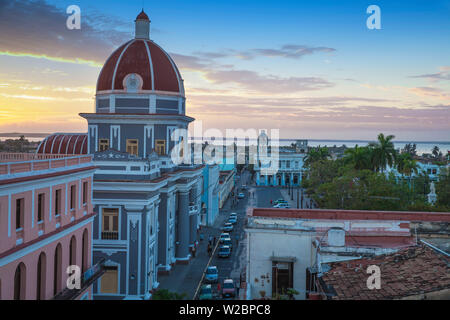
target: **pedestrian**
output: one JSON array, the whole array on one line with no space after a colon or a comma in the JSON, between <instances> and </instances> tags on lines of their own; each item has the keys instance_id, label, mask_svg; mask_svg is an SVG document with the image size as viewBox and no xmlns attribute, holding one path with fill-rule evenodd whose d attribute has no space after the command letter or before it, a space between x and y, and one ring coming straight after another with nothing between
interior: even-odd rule
<instances>
[{"instance_id":1,"label":"pedestrian","mask_svg":"<svg viewBox=\"0 0 450 320\"><path fill-rule=\"evenodd\" d=\"M195 245L192 249L192 254L193 258L195 258L196 252L196 250Z\"/></svg>"},{"instance_id":2,"label":"pedestrian","mask_svg":"<svg viewBox=\"0 0 450 320\"><path fill-rule=\"evenodd\" d=\"M213 240L213 246L215 246L216 242L216 238L214 235Z\"/></svg>"},{"instance_id":3,"label":"pedestrian","mask_svg":"<svg viewBox=\"0 0 450 320\"><path fill-rule=\"evenodd\" d=\"M271 198L270 202L271 206L273 202Z\"/></svg>"},{"instance_id":4,"label":"pedestrian","mask_svg":"<svg viewBox=\"0 0 450 320\"><path fill-rule=\"evenodd\" d=\"M237 286L236 290L237 292L237 296L239 300L239 298L240 286Z\"/></svg>"},{"instance_id":5,"label":"pedestrian","mask_svg":"<svg viewBox=\"0 0 450 320\"><path fill-rule=\"evenodd\" d=\"M208 244L208 248L207 249L209 257L210 255L211 257L212 249L212 248L210 244Z\"/></svg>"},{"instance_id":6,"label":"pedestrian","mask_svg":"<svg viewBox=\"0 0 450 320\"><path fill-rule=\"evenodd\" d=\"M220 281L219 283L218 281L217 290L220 294L221 288Z\"/></svg>"}]
</instances>

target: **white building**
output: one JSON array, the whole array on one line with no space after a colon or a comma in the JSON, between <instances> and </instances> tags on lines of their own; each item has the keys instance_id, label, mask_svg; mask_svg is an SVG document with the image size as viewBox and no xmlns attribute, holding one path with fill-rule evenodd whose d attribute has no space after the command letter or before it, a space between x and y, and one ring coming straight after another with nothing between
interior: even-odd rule
<instances>
[{"instance_id":1,"label":"white building","mask_svg":"<svg viewBox=\"0 0 450 320\"><path fill-rule=\"evenodd\" d=\"M281 147L277 150L272 146L266 157L260 143L258 145L258 158L254 167L256 174L256 184L259 186L300 186L304 169L304 160L307 154L308 146L307 140L298 140L296 144L295 148L289 147ZM277 151L278 161L275 172L264 172L264 164L271 160L276 161L275 153L271 153L271 151Z\"/></svg>"},{"instance_id":2,"label":"white building","mask_svg":"<svg viewBox=\"0 0 450 320\"><path fill-rule=\"evenodd\" d=\"M416 239L413 225L417 222L426 224L445 222L449 219L449 213L399 212L306 209L285 209L253 208L249 213L246 229L247 253L246 269L247 299L258 299L285 293L288 288L292 288L298 292L295 299L305 299L309 294L317 292L314 284L317 277L327 266L331 262L354 260L369 256L375 256L392 253L404 248L415 245Z\"/></svg>"}]
</instances>

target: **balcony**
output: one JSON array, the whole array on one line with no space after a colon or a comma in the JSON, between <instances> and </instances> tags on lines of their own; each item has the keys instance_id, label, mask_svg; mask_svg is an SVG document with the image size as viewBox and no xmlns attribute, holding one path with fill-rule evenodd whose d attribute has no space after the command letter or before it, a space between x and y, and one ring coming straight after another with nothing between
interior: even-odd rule
<instances>
[{"instance_id":1,"label":"balcony","mask_svg":"<svg viewBox=\"0 0 450 320\"><path fill-rule=\"evenodd\" d=\"M104 264L106 260L103 257L100 261L85 272L83 274L81 278L81 284L80 289L71 289L67 288L62 291L53 298L53 300L73 300L77 298L83 292L87 289L93 284L105 273Z\"/></svg>"},{"instance_id":2,"label":"balcony","mask_svg":"<svg viewBox=\"0 0 450 320\"><path fill-rule=\"evenodd\" d=\"M101 239L104 240L118 240L119 238L119 233L117 232L102 232L101 235Z\"/></svg>"}]
</instances>

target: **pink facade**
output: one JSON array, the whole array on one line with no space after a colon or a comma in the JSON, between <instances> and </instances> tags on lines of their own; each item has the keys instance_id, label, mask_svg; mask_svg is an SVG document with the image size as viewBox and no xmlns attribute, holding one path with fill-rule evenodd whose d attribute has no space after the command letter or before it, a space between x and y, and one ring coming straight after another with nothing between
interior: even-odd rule
<instances>
[{"instance_id":1,"label":"pink facade","mask_svg":"<svg viewBox=\"0 0 450 320\"><path fill-rule=\"evenodd\" d=\"M90 156L67 157L62 159L30 160L16 160L17 154L10 157L13 161L4 158L0 160L0 299L50 299L66 288L67 275L66 270L69 265L77 265L84 271L91 267L91 247L93 212L92 203L92 181L95 168L92 164ZM86 295L90 299L90 288Z\"/></svg>"}]
</instances>

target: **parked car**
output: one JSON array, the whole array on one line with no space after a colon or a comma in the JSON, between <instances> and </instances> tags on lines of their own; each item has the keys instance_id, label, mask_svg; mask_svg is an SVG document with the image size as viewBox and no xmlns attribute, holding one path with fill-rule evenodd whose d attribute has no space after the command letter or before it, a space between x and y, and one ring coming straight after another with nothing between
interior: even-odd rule
<instances>
[{"instance_id":1,"label":"parked car","mask_svg":"<svg viewBox=\"0 0 450 320\"><path fill-rule=\"evenodd\" d=\"M247 190L247 186L246 185L242 185L241 189L243 190Z\"/></svg>"},{"instance_id":2,"label":"parked car","mask_svg":"<svg viewBox=\"0 0 450 320\"><path fill-rule=\"evenodd\" d=\"M226 239L230 238L230 234L228 233L223 233L220 235L219 242L221 242L225 239Z\"/></svg>"},{"instance_id":3,"label":"parked car","mask_svg":"<svg viewBox=\"0 0 450 320\"><path fill-rule=\"evenodd\" d=\"M285 208L290 208L289 204L287 203L280 203L272 207L275 208L283 208L287 209Z\"/></svg>"},{"instance_id":4,"label":"parked car","mask_svg":"<svg viewBox=\"0 0 450 320\"><path fill-rule=\"evenodd\" d=\"M237 213L235 212L234 212L230 214L230 217L237 217Z\"/></svg>"},{"instance_id":5,"label":"parked car","mask_svg":"<svg viewBox=\"0 0 450 320\"><path fill-rule=\"evenodd\" d=\"M206 284L208 285L203 285L200 290L199 295L199 300L212 300L213 298L212 289L210 284Z\"/></svg>"},{"instance_id":6,"label":"parked car","mask_svg":"<svg viewBox=\"0 0 450 320\"><path fill-rule=\"evenodd\" d=\"M231 223L227 222L223 227L222 230L226 232L231 232L233 229L233 225Z\"/></svg>"},{"instance_id":7,"label":"parked car","mask_svg":"<svg viewBox=\"0 0 450 320\"><path fill-rule=\"evenodd\" d=\"M231 253L231 248L228 246L220 246L219 248L218 257L222 258L226 258L230 257Z\"/></svg>"},{"instance_id":8,"label":"parked car","mask_svg":"<svg viewBox=\"0 0 450 320\"><path fill-rule=\"evenodd\" d=\"M222 241L222 245L225 246L229 246L231 251L232 249L232 242L231 238L226 238Z\"/></svg>"},{"instance_id":9,"label":"parked car","mask_svg":"<svg viewBox=\"0 0 450 320\"><path fill-rule=\"evenodd\" d=\"M206 271L205 278L206 281L211 283L219 281L218 280L218 270L216 266L209 266Z\"/></svg>"},{"instance_id":10,"label":"parked car","mask_svg":"<svg viewBox=\"0 0 450 320\"><path fill-rule=\"evenodd\" d=\"M231 216L228 220L228 222L232 224L236 224L237 222L237 217L235 216Z\"/></svg>"},{"instance_id":11,"label":"parked car","mask_svg":"<svg viewBox=\"0 0 450 320\"><path fill-rule=\"evenodd\" d=\"M240 199L246 198L245 197L244 193L239 193L238 196L239 200Z\"/></svg>"},{"instance_id":12,"label":"parked car","mask_svg":"<svg viewBox=\"0 0 450 320\"><path fill-rule=\"evenodd\" d=\"M235 297L236 291L234 281L231 279L228 279L224 280L222 291L222 297L225 298L230 298Z\"/></svg>"}]
</instances>

